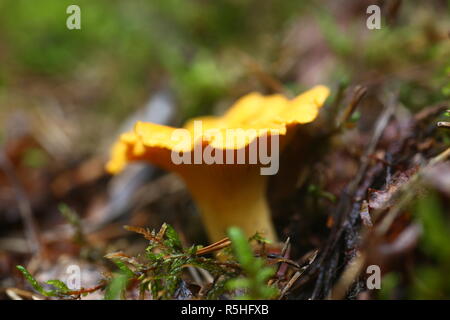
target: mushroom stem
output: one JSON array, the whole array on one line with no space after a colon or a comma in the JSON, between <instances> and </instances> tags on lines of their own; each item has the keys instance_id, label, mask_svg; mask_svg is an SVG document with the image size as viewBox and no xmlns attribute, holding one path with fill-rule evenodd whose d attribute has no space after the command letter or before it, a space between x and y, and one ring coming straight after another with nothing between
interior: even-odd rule
<instances>
[{"instance_id":1,"label":"mushroom stem","mask_svg":"<svg viewBox=\"0 0 450 320\"><path fill-rule=\"evenodd\" d=\"M107 166L109 173L119 173L129 162L145 160L169 171L177 172L185 181L200 210L211 241L216 241L225 236L228 228L232 226L240 227L249 237L259 232L267 239L275 242L277 238L270 216L266 196L267 177L261 174L271 174L274 167L266 167L265 160L257 162L251 155L242 163L239 151L256 150L252 147L267 136L280 136L280 146L269 144L270 153L276 155L277 165L279 152L292 136L297 126L313 122L329 94L329 88L322 86L317 86L289 100L281 95L263 96L257 93L250 93L240 99L221 117L201 117L193 119L186 124L182 130L175 128L151 123L137 122L133 130L123 134L113 148L112 157ZM210 156L206 162L198 161L197 154ZM224 151L227 155L225 164L220 156ZM234 156L237 161L228 161L228 155ZM198 121L203 125L198 128ZM261 156L258 146L258 155Z\"/></svg>"},{"instance_id":2,"label":"mushroom stem","mask_svg":"<svg viewBox=\"0 0 450 320\"><path fill-rule=\"evenodd\" d=\"M267 176L260 175L259 167L242 165L218 168L214 166L202 166L195 170L189 171L189 178L185 173L183 177L201 212L202 218L210 240L214 242L219 240L226 236L227 229L232 226L240 227L249 238L257 232L270 241L277 241L276 233L271 220L270 213L266 197Z\"/></svg>"}]
</instances>

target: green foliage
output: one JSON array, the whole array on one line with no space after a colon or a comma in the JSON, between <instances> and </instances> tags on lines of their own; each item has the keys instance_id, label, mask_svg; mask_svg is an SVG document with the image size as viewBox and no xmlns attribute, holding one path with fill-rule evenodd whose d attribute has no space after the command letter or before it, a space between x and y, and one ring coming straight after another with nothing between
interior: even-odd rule
<instances>
[{"instance_id":1,"label":"green foliage","mask_svg":"<svg viewBox=\"0 0 450 320\"><path fill-rule=\"evenodd\" d=\"M235 1L222 0L214 1L154 0L150 1L140 0L134 1L40 0L38 8L26 0L2 0L0 4L0 36L4 45L2 49L6 54L0 82L7 84L17 76L38 75L42 82L64 79L76 86L87 77L90 82L102 81L101 92L92 106L104 116L119 116L131 111L130 107L137 108L149 94L149 88L153 88L152 79L167 79L176 94L183 113L182 118L210 112L214 104L242 74L242 66L236 65L236 59L229 59L229 51L237 48L252 55L260 55L267 44L267 33L277 33L303 5L295 1L265 1L263 5L257 0ZM66 25L66 9L71 3L81 7L81 30L67 30ZM274 39L281 43L282 37Z\"/></svg>"},{"instance_id":2,"label":"green foliage","mask_svg":"<svg viewBox=\"0 0 450 320\"><path fill-rule=\"evenodd\" d=\"M158 232L140 228L126 227L126 229L143 235L149 242L145 254L134 258L129 257L123 254L110 254L106 256L115 263L120 272L110 280L105 298L112 299L123 298L127 283L133 279L139 282L139 288L142 296L148 291L154 299L175 299L177 290L182 283L184 270L189 266L203 269L209 272L216 280L214 284L205 295L205 299L215 299L230 290L232 295L239 294L242 289L249 293L239 297L241 299L266 299L273 298L277 293L276 289L267 285L268 279L274 275L274 269L265 266L262 259L254 257L249 242L254 241L262 244L267 241L257 234L247 240L238 229L230 229L230 236L234 254L238 264L234 262L226 247L220 261L215 258L208 258L196 254L201 246L192 246L184 249L176 230L171 226L165 223ZM223 258L229 258L226 262Z\"/></svg>"},{"instance_id":3,"label":"green foliage","mask_svg":"<svg viewBox=\"0 0 450 320\"><path fill-rule=\"evenodd\" d=\"M36 291L47 297L66 298L73 298L105 287L104 300L127 299L127 291L137 287L142 297L149 293L153 299L177 299L177 292L180 287L185 285L183 278L187 267L201 268L209 272L215 280L213 284L202 298L209 299L218 299L222 294L227 294L238 299L271 299L278 295L278 290L274 287L267 285L268 281L274 274L274 269L266 266L262 258L256 258L249 243L254 242L262 244L268 242L257 233L248 240L239 229L233 228L229 230L232 248L225 247L219 259L212 257L205 257L204 252L197 254L202 246L192 246L188 248L184 248L178 234L173 227L164 223L158 232L136 227L126 227L126 229L143 235L149 242L144 254L135 257L131 257L121 252L111 253L105 256L116 265L117 270L103 280L99 286L93 289L80 290L76 292L70 291L61 280L49 280L45 284L51 286L53 290L48 290L41 284L22 266L16 266Z\"/></svg>"},{"instance_id":4,"label":"green foliage","mask_svg":"<svg viewBox=\"0 0 450 320\"><path fill-rule=\"evenodd\" d=\"M438 259L443 262L445 261L450 262L450 226L448 221L445 217L440 201L436 194L430 192L425 196L418 199L416 207L416 212L423 226L422 248L426 253L434 256Z\"/></svg>"},{"instance_id":5,"label":"green foliage","mask_svg":"<svg viewBox=\"0 0 450 320\"><path fill-rule=\"evenodd\" d=\"M233 290L241 290L245 293L237 298L240 299L268 299L273 298L278 294L278 290L274 287L267 285L267 281L273 276L275 272L273 268L265 266L263 260L254 256L248 241L240 229L236 228L230 228L228 234L231 241L234 254L242 269L245 275L244 277L229 280L227 284L228 289Z\"/></svg>"},{"instance_id":6,"label":"green foliage","mask_svg":"<svg viewBox=\"0 0 450 320\"><path fill-rule=\"evenodd\" d=\"M124 276L128 278L131 278L136 275L135 274L123 261L117 259L113 259L114 264L117 266L120 271L120 273Z\"/></svg>"},{"instance_id":7,"label":"green foliage","mask_svg":"<svg viewBox=\"0 0 450 320\"><path fill-rule=\"evenodd\" d=\"M177 233L173 227L167 224L165 224L165 235L167 239L164 242L164 244L168 247L170 247L176 250L182 250L182 246L181 242Z\"/></svg>"},{"instance_id":8,"label":"green foliage","mask_svg":"<svg viewBox=\"0 0 450 320\"><path fill-rule=\"evenodd\" d=\"M46 283L53 286L53 287L57 288L58 293L64 294L68 294L70 291L70 290L64 282L60 280L48 280Z\"/></svg>"},{"instance_id":9,"label":"green foliage","mask_svg":"<svg viewBox=\"0 0 450 320\"><path fill-rule=\"evenodd\" d=\"M22 273L25 278L34 289L42 294L47 296L47 293L39 283L28 271L25 267L19 265L15 267Z\"/></svg>"},{"instance_id":10,"label":"green foliage","mask_svg":"<svg viewBox=\"0 0 450 320\"><path fill-rule=\"evenodd\" d=\"M60 297L58 298L64 297L70 294L70 290L62 281L58 280L50 280L45 283L55 289L51 290L46 290L43 285L38 282L29 272L25 267L19 265L15 267L22 273L22 274L31 286L38 292L44 296L49 297Z\"/></svg>"},{"instance_id":11,"label":"green foliage","mask_svg":"<svg viewBox=\"0 0 450 320\"><path fill-rule=\"evenodd\" d=\"M353 123L357 123L360 120L361 116L361 112L357 110L351 115L351 116L349 120L349 122Z\"/></svg>"},{"instance_id":12,"label":"green foliage","mask_svg":"<svg viewBox=\"0 0 450 320\"><path fill-rule=\"evenodd\" d=\"M333 194L324 190L319 186L314 184L310 184L308 187L308 192L315 197L319 198L323 198L328 200L332 202L336 202L336 196Z\"/></svg>"},{"instance_id":13,"label":"green foliage","mask_svg":"<svg viewBox=\"0 0 450 320\"><path fill-rule=\"evenodd\" d=\"M41 168L45 167L48 163L49 161L48 157L45 152L41 149L37 148L28 148L24 153L22 160L23 165L27 167L34 168Z\"/></svg>"},{"instance_id":14,"label":"green foliage","mask_svg":"<svg viewBox=\"0 0 450 320\"><path fill-rule=\"evenodd\" d=\"M353 38L346 33L342 32L342 29L338 26L337 22L330 12L324 8L316 8L313 12L317 18L316 22L317 21L326 40L332 50L339 56L346 57L350 55L355 45Z\"/></svg>"},{"instance_id":15,"label":"green foliage","mask_svg":"<svg viewBox=\"0 0 450 320\"><path fill-rule=\"evenodd\" d=\"M399 284L399 276L396 272L392 272L383 276L380 290L378 294L378 297L383 300L387 300L394 299L394 293L395 289Z\"/></svg>"},{"instance_id":16,"label":"green foliage","mask_svg":"<svg viewBox=\"0 0 450 320\"><path fill-rule=\"evenodd\" d=\"M412 299L442 299L450 295L450 282L447 275L450 270L450 222L443 209L441 201L436 193L430 191L424 196L419 198L414 207L416 216L423 228L420 247L426 257L421 259L423 261L414 269L413 278L413 282L409 292Z\"/></svg>"},{"instance_id":17,"label":"green foliage","mask_svg":"<svg viewBox=\"0 0 450 320\"><path fill-rule=\"evenodd\" d=\"M420 255L411 273L408 277L410 284L407 288L406 297L409 299L444 299L450 295L450 282L446 276L450 270L450 225L449 218L445 213L441 200L437 193L431 190L428 190L418 198L410 205L415 216L416 222L422 226L422 233L419 245L420 250L416 254ZM396 299L395 290L401 286L406 279L402 273L392 272L383 276L379 298L384 299Z\"/></svg>"},{"instance_id":18,"label":"green foliage","mask_svg":"<svg viewBox=\"0 0 450 320\"><path fill-rule=\"evenodd\" d=\"M114 262L120 271L120 276L113 277L108 287L108 298L118 298L124 290L128 281L133 279L138 281L141 293L150 292L153 299L174 299L176 291L181 285L183 273L188 266L206 269L214 277L222 276L226 278L237 275L237 271L233 269L228 268L215 259L202 257L196 254L200 246L193 246L188 248L184 248L176 231L169 224L164 224L158 232L148 230L143 228L125 227L129 230L142 234L149 242L145 254L135 258L131 258L123 255L115 254L111 254L107 256ZM207 298L215 297L223 291L220 284Z\"/></svg>"},{"instance_id":19,"label":"green foliage","mask_svg":"<svg viewBox=\"0 0 450 320\"><path fill-rule=\"evenodd\" d=\"M104 298L106 300L118 300L124 297L124 293L126 289L127 284L129 280L129 275L121 273L116 273L111 279L107 287L106 288Z\"/></svg>"}]
</instances>

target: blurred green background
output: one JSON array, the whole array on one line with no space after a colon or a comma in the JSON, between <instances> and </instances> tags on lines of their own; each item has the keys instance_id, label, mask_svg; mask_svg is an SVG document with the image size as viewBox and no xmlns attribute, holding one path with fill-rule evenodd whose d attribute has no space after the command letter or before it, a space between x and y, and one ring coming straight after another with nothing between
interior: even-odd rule
<instances>
[{"instance_id":1,"label":"blurred green background","mask_svg":"<svg viewBox=\"0 0 450 320\"><path fill-rule=\"evenodd\" d=\"M296 92L317 82L325 82L332 85L340 81L359 81L375 76L391 76L396 73L407 79L401 93L406 105L417 108L450 96L448 77L450 70L448 41L441 41L443 27L448 27L449 8L445 1L409 1L404 3L395 25L389 25L385 14L381 30L368 30L365 26L365 9L372 1L333 1L177 0L91 1L41 0L37 3L27 0L1 0L0 5L0 74L1 108L17 106L11 96L11 90L22 98L20 106L28 105L27 96L34 94L56 96L62 104L71 102L88 112L118 119L141 105L158 85L167 84L173 89L182 112L181 120L191 116L208 113L220 99L233 99L250 90L266 90L255 78L253 64L285 85L287 89ZM66 7L71 4L78 4L81 9L82 30L68 30L66 26ZM42 86L41 90L33 90L35 86Z\"/></svg>"}]
</instances>

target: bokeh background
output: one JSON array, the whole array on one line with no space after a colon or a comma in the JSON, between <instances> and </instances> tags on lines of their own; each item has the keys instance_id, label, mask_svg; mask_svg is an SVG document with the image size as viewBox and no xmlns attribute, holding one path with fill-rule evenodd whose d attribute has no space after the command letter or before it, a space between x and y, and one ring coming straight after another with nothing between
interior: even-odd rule
<instances>
[{"instance_id":1,"label":"bokeh background","mask_svg":"<svg viewBox=\"0 0 450 320\"><path fill-rule=\"evenodd\" d=\"M382 1L200 0L95 0L0 0L0 139L2 151L8 160L0 177L0 287L16 286L20 281L12 266L27 261L40 249L29 245L30 224L36 224L37 236L50 243L54 257L77 251L70 245L56 241L66 229L57 229L66 220L59 212L71 209L81 216L110 226L90 239L105 250L125 246L119 230L124 221L110 222L125 213L126 223L156 226L168 220L185 233L188 241L206 241L199 223L188 223L196 211L184 189L155 169L138 166L124 178L112 180L103 169L112 142L138 118L178 126L192 116L221 113L237 98L251 91L267 93L281 92L292 96L317 84L327 84L332 90L331 105L340 89L360 85L377 88L393 82L398 91L399 103L412 115L425 108L448 100L450 96L450 2L445 0L419 1ZM450 282L441 277L450 270L450 255L437 255L439 267L425 269L419 278L425 285L414 283L405 289L400 284L410 278L394 272L386 276L386 289L379 297L435 298L450 297ZM382 8L382 29L370 31L366 26L366 7L376 3ZM68 30L66 9L72 3L81 7L81 30ZM439 249L449 253L450 245L447 227L436 241ZM378 111L367 108L362 127L373 122ZM35 221L30 223L20 206L25 202ZM449 138L447 132L439 132L439 141L448 146ZM312 248L318 241L302 240L301 248ZM448 226L448 216L445 221L435 220L430 223ZM29 267L35 270L46 269L41 265ZM147 182L156 180L158 184L149 186ZM348 172L355 172L353 162Z\"/></svg>"}]
</instances>

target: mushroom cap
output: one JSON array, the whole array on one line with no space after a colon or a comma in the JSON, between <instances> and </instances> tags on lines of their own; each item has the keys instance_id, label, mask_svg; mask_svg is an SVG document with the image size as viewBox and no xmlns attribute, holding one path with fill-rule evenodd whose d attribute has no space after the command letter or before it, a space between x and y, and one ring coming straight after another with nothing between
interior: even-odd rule
<instances>
[{"instance_id":1,"label":"mushroom cap","mask_svg":"<svg viewBox=\"0 0 450 320\"><path fill-rule=\"evenodd\" d=\"M171 162L171 152L192 152L196 145L208 146L220 150L235 150L247 147L251 143L260 137L266 135L278 135L283 136L287 134L289 128L299 124L304 124L314 121L329 94L329 88L319 85L305 92L292 99L288 99L280 94L264 96L258 93L250 93L237 100L235 104L221 117L209 116L195 118L190 120L185 124L183 129L151 123L137 122L132 132L122 134L112 149L111 158L106 167L107 171L114 174L121 172L130 161L145 160L168 170L176 170L176 166ZM220 139L217 137L225 137L231 130L235 136L233 140ZM199 135L195 129L196 121L201 121L201 131ZM176 138L188 134L191 138L183 142Z\"/></svg>"}]
</instances>

